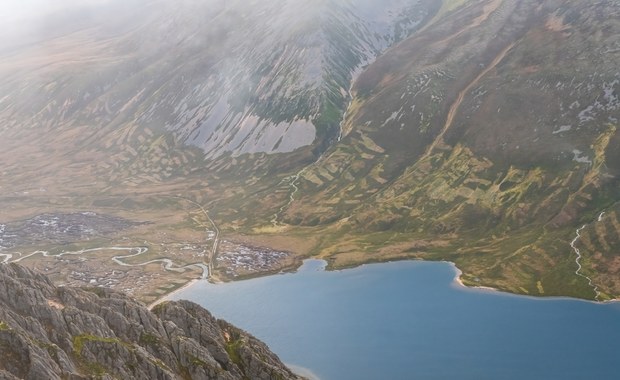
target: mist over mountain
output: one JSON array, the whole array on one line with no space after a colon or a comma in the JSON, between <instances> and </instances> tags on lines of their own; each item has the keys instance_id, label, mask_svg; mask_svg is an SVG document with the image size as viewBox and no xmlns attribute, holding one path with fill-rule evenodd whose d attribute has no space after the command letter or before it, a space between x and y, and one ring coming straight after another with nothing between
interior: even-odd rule
<instances>
[{"instance_id":1,"label":"mist over mountain","mask_svg":"<svg viewBox=\"0 0 620 380\"><path fill-rule=\"evenodd\" d=\"M466 284L490 286L517 293L545 296L566 295L603 301L620 295L618 275L620 142L618 134L620 75L620 7L616 1L406 0L139 1L111 1L32 3L18 11L13 1L2 6L16 19L40 20L13 24L12 38L3 38L0 49L0 205L7 231L21 231L42 215L60 218L85 212L99 212L104 220L129 220L108 233L72 238L27 239L0 250L0 258L48 266L59 280L72 276L57 263L65 252L116 247L141 250L151 260L171 260L185 277L196 276L184 264L209 263L215 275L228 280L239 274L238 252L251 252L257 258L244 275L271 273L296 267L304 256L322 257L336 268L368 262L409 258L456 261ZM146 269L158 287L177 274ZM143 269L122 267L134 277ZM115 257L96 256L107 265Z\"/></svg>"},{"instance_id":2,"label":"mist over mountain","mask_svg":"<svg viewBox=\"0 0 620 380\"><path fill-rule=\"evenodd\" d=\"M41 83L35 80L20 89L37 93L37 99L30 98L20 108L18 99L6 98L3 103L10 103L23 114L38 115L30 122L63 124L86 122L105 127L109 122L126 126L130 124L159 133L171 133L179 141L200 147L210 159L226 153L289 152L320 140L324 144L337 136L338 117L343 111L353 73L373 59L394 42L406 36L429 15L422 2L395 0L378 5L371 2L303 1L233 2L205 1L148 1L91 3L75 8L56 6L64 11L48 12L46 22L40 25L40 34L58 35L57 39L26 47L17 60L4 62L8 72L17 66L49 82ZM65 91L56 85L66 82L77 88L73 91ZM12 85L7 83L6 93L11 94Z\"/></svg>"}]
</instances>

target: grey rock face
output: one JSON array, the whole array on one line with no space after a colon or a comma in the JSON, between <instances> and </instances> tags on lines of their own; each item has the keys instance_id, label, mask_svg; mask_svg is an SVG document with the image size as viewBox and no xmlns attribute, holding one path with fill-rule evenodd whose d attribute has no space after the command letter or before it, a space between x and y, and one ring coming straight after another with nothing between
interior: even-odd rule
<instances>
[{"instance_id":1,"label":"grey rock face","mask_svg":"<svg viewBox=\"0 0 620 380\"><path fill-rule=\"evenodd\" d=\"M301 379L281 363L277 356L264 344L245 332L223 321L215 319L209 312L197 305L187 301L162 303L151 312L142 304L122 294L104 289L80 289L56 287L44 276L14 264L0 265L0 370L0 379L84 379L88 378L169 379Z\"/></svg>"}]
</instances>

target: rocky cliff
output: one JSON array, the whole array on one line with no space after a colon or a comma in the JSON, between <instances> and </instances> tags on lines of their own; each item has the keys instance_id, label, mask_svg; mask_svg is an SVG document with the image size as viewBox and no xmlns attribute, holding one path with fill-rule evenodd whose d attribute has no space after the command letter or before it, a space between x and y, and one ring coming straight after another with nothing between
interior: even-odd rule
<instances>
[{"instance_id":1,"label":"rocky cliff","mask_svg":"<svg viewBox=\"0 0 620 380\"><path fill-rule=\"evenodd\" d=\"M298 379L264 344L245 332L221 320L215 319L208 311L190 302L169 302L161 304L150 311L142 304L120 293L98 288L84 289L54 286L47 277L17 265L0 265L0 379L82 379L91 378L114 379L118 378L135 379Z\"/></svg>"}]
</instances>

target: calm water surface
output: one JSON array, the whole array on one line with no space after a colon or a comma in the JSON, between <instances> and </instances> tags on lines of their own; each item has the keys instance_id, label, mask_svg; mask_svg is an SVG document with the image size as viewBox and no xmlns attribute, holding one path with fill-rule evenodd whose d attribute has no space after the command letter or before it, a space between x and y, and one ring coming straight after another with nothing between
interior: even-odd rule
<instances>
[{"instance_id":1,"label":"calm water surface","mask_svg":"<svg viewBox=\"0 0 620 380\"><path fill-rule=\"evenodd\" d=\"M173 299L189 299L206 307L216 316L230 321L264 341L288 364L309 369L322 380L366 379L620 379L620 303L604 305L569 299L539 299L515 296L494 292L465 289L454 284L455 267L448 263L407 262L367 265L354 269L325 273L322 261L308 260L298 273L272 276L233 283L214 285L203 281L174 295Z\"/></svg>"}]
</instances>

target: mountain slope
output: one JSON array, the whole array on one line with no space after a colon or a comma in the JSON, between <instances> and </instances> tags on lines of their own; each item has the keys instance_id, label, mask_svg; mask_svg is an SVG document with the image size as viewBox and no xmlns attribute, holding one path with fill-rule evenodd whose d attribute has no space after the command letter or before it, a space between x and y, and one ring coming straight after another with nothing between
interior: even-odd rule
<instances>
[{"instance_id":1,"label":"mountain slope","mask_svg":"<svg viewBox=\"0 0 620 380\"><path fill-rule=\"evenodd\" d=\"M515 292L544 295L567 294L590 298L597 294L584 276L576 275L575 253L569 244L577 227L593 221L606 209L612 218L618 201L617 152L620 83L617 16L620 11L617 2L470 1L392 49L362 73L352 90L356 95L344 126L345 136L320 162L303 172L298 183L299 190L282 217L285 222L305 225L330 224L337 230L321 251L338 265L402 257L453 259L464 270L466 283L495 286ZM599 256L616 257L620 231L613 227L607 245L599 246ZM602 299L619 294L620 288L610 282L598 282ZM342 237L344 231L364 231L365 236ZM589 257L588 265L604 267L595 257ZM583 270L588 273L597 272L591 267Z\"/></svg>"},{"instance_id":2,"label":"mountain slope","mask_svg":"<svg viewBox=\"0 0 620 380\"><path fill-rule=\"evenodd\" d=\"M91 142L95 138L109 139L108 134L124 129L135 130L142 135L172 132L178 141L201 147L209 159L229 152L235 155L258 152L289 152L319 140L332 139L337 135L338 113L342 112L353 73L363 64L373 59L397 39L407 36L433 10L428 1L392 0L379 6L365 1L333 1L307 2L296 0L281 0L269 2L208 2L187 0L173 3L157 0L146 2L113 3L95 11L94 21L85 25L78 24L70 33L7 54L0 71L4 73L2 90L7 95L0 103L0 109L9 122L25 122L5 115L31 116L29 123L36 128L90 125L92 131L81 136L83 142ZM107 18L116 11L119 17Z\"/></svg>"},{"instance_id":3,"label":"mountain slope","mask_svg":"<svg viewBox=\"0 0 620 380\"><path fill-rule=\"evenodd\" d=\"M99 280L107 275L99 267L112 265L123 274L123 289L151 299L168 290L169 279L187 281L201 265L209 265L213 276L226 279L292 269L306 256L324 257L334 268L374 261L412 258L454 261L463 271L463 282L531 295L563 295L602 300L620 296L618 206L620 87L619 5L617 1L451 0L334 1L210 2L188 0L173 2L110 1L95 11L78 10L82 23L55 22L38 41L4 46L0 63L0 172L1 240L9 233L10 249L0 250L0 259L43 265L60 281ZM89 212L125 222L105 234L64 239L64 235L14 242L41 215L64 217ZM68 267L88 262L88 274L74 279L62 260L75 254ZM151 292L143 295L132 280L137 276ZM130 261L113 255L119 249L132 252ZM248 270L236 271L244 260L254 260ZM173 263L166 272L154 263Z\"/></svg>"},{"instance_id":4,"label":"mountain slope","mask_svg":"<svg viewBox=\"0 0 620 380\"><path fill-rule=\"evenodd\" d=\"M0 156L5 165L2 174L14 190L32 193L34 188L65 195L76 191L75 181L80 182L80 193L90 194L125 187L155 186L169 181L202 182L205 177L222 175L244 181L245 177L263 174L264 167L286 172L315 159L338 136L341 117L349 97L348 89L356 72L396 41L407 36L436 11L437 3L430 0L394 0L378 3L358 0L309 2L294 0L264 2L182 1L135 1L97 3L37 21L25 43L5 48L0 63Z\"/></svg>"},{"instance_id":5,"label":"mountain slope","mask_svg":"<svg viewBox=\"0 0 620 380\"><path fill-rule=\"evenodd\" d=\"M181 378L204 379L297 379L262 342L224 321L215 319L205 310L190 302L167 302L158 306L151 312L143 305L121 294L99 288L85 289L56 287L44 276L16 265L0 265L0 353L3 359L0 363L0 377L8 379L115 378L150 379L177 379Z\"/></svg>"},{"instance_id":6,"label":"mountain slope","mask_svg":"<svg viewBox=\"0 0 620 380\"><path fill-rule=\"evenodd\" d=\"M380 53L418 28L435 14L439 4L433 0L349 1L318 1L282 0L270 2L210 1L116 0L75 4L45 18L24 25L25 36L0 42L0 206L0 239L8 239L10 248L0 244L0 259L34 266L42 262L58 282L85 282L70 273L79 260L69 263L59 258L69 252L88 252L88 275L101 279L109 265L121 275L122 289L151 299L168 290L169 283L195 277L196 264L215 259L203 253L220 243L208 237L222 218L213 205L221 199L231 201L272 188L301 167L316 160L339 135L339 125L350 96L348 90L354 77ZM47 235L13 241L27 232L30 222L45 214L53 218L92 213L121 218L140 228L113 228L102 234L65 237ZM146 253L119 268L113 255L118 248ZM176 270L167 271L146 262L171 259ZM298 264L298 257L276 267L283 270ZM90 221L75 220L74 228L88 228ZM250 207L242 214L254 218ZM236 212L239 202L225 212Z\"/></svg>"}]
</instances>

